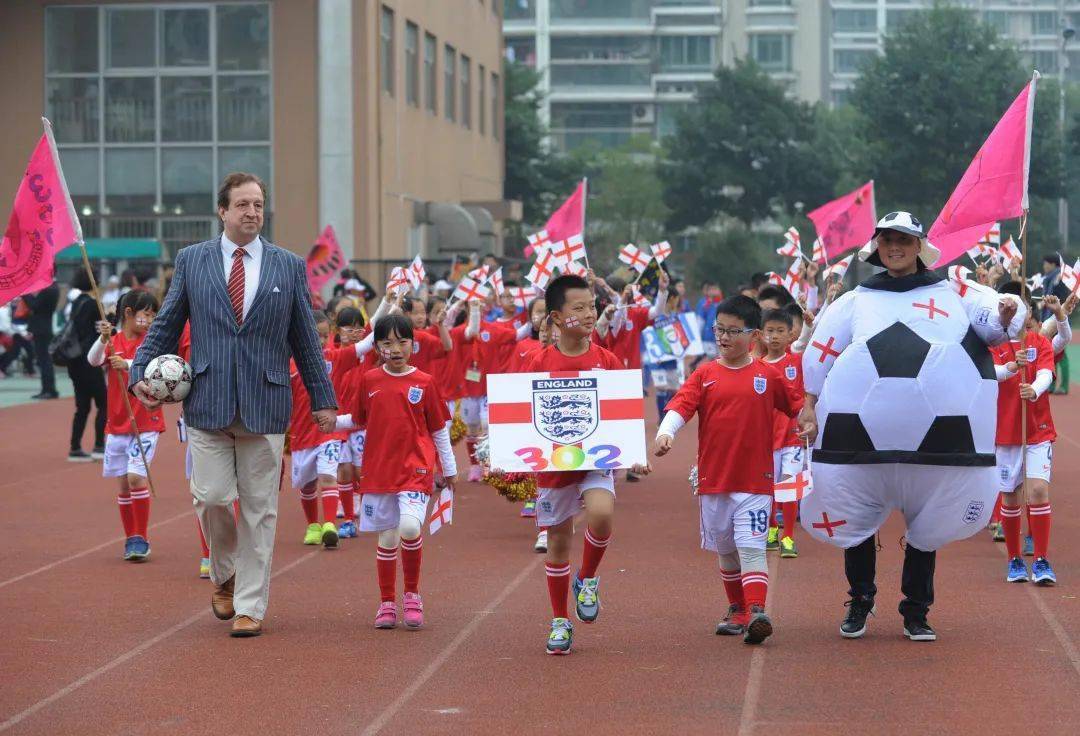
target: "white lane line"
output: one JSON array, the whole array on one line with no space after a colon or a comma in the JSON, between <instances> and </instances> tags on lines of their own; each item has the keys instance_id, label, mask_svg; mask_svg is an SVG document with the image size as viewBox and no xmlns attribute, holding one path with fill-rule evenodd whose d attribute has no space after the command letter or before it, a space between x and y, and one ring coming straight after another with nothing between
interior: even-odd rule
<instances>
[{"instance_id":1,"label":"white lane line","mask_svg":"<svg viewBox=\"0 0 1080 736\"><path fill-rule=\"evenodd\" d=\"M744 694L743 705L738 732L738 736L752 736L756 725L756 716L765 670L765 659L767 650L761 646L756 646L751 656L747 682ZM769 587L768 594L775 600L777 588L779 563L778 564L779 552L772 556L769 567Z\"/></svg>"}]
</instances>

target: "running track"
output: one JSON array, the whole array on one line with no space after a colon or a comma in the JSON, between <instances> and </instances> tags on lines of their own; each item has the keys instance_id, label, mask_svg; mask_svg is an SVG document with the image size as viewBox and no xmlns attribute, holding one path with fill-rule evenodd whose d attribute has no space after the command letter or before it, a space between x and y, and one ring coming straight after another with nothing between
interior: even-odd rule
<instances>
[{"instance_id":1,"label":"running track","mask_svg":"<svg viewBox=\"0 0 1080 736\"><path fill-rule=\"evenodd\" d=\"M770 611L778 633L761 649L712 635L725 606L715 560L697 548L696 510L685 479L694 452L693 427L687 427L676 450L645 483L620 485L615 539L601 568L604 610L597 625L578 625L574 655L555 659L542 653L549 613L541 556L531 552L532 526L485 485L459 488L455 525L426 541L422 583L429 625L421 632L377 631L370 626L377 602L372 537L344 541L336 553L302 546L303 520L295 494L283 492L267 634L255 640L233 640L209 610L210 583L197 579L197 539L175 431L164 436L154 468L158 496L151 511L153 559L143 566L123 562L113 484L99 477L99 466L63 462L71 411L70 399L0 410L0 618L0 734L322 734L481 733L685 734L998 733L1075 734L1080 718L1080 545L1080 504L1075 483L1080 471L1080 398L1054 398L1061 436L1056 455L1052 559L1063 584L1050 590L1003 583L1005 552L982 533L939 554L934 645L906 642L897 613L901 527L894 518L883 534L879 565L879 612L866 639L846 642L836 634L845 596L840 552L801 538L801 558L781 561L771 555Z\"/></svg>"}]
</instances>

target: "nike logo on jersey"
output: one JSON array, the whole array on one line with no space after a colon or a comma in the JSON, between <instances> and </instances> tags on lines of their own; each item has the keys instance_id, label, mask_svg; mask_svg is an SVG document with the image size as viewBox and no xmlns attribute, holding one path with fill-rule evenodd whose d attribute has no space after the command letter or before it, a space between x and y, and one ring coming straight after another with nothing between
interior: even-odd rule
<instances>
[{"instance_id":1,"label":"nike logo on jersey","mask_svg":"<svg viewBox=\"0 0 1080 736\"><path fill-rule=\"evenodd\" d=\"M707 387L706 388L716 382L715 380L711 381L705 382L703 384L703 387Z\"/></svg>"},{"instance_id":2,"label":"nike logo on jersey","mask_svg":"<svg viewBox=\"0 0 1080 736\"><path fill-rule=\"evenodd\" d=\"M377 394L381 390L376 390L368 393L368 397L370 398Z\"/></svg>"},{"instance_id":3,"label":"nike logo on jersey","mask_svg":"<svg viewBox=\"0 0 1080 736\"><path fill-rule=\"evenodd\" d=\"M523 358L527 356L528 354L528 352L522 352L524 353L519 353L519 358Z\"/></svg>"}]
</instances>

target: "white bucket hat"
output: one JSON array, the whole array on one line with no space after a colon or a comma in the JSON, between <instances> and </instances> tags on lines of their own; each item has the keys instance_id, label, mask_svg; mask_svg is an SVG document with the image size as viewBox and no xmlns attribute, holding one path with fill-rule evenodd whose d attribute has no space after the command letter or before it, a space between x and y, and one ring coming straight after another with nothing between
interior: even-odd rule
<instances>
[{"instance_id":1,"label":"white bucket hat","mask_svg":"<svg viewBox=\"0 0 1080 736\"><path fill-rule=\"evenodd\" d=\"M919 258L927 268L931 268L940 258L940 250L928 241L922 223L910 213L901 211L889 213L879 220L871 239L859 252L859 260L881 267L883 265L877 252L878 246L876 239L882 230L893 230L911 235L919 239L920 243Z\"/></svg>"}]
</instances>

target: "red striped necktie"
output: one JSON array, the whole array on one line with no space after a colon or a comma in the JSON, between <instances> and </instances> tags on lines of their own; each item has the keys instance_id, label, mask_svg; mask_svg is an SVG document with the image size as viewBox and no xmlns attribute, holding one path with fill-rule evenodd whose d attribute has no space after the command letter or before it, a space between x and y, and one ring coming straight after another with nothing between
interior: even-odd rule
<instances>
[{"instance_id":1,"label":"red striped necktie","mask_svg":"<svg viewBox=\"0 0 1080 736\"><path fill-rule=\"evenodd\" d=\"M228 283L228 292L238 326L243 323L243 313L245 289L245 269L243 257L247 252L241 247L237 247L233 254L233 260Z\"/></svg>"}]
</instances>

